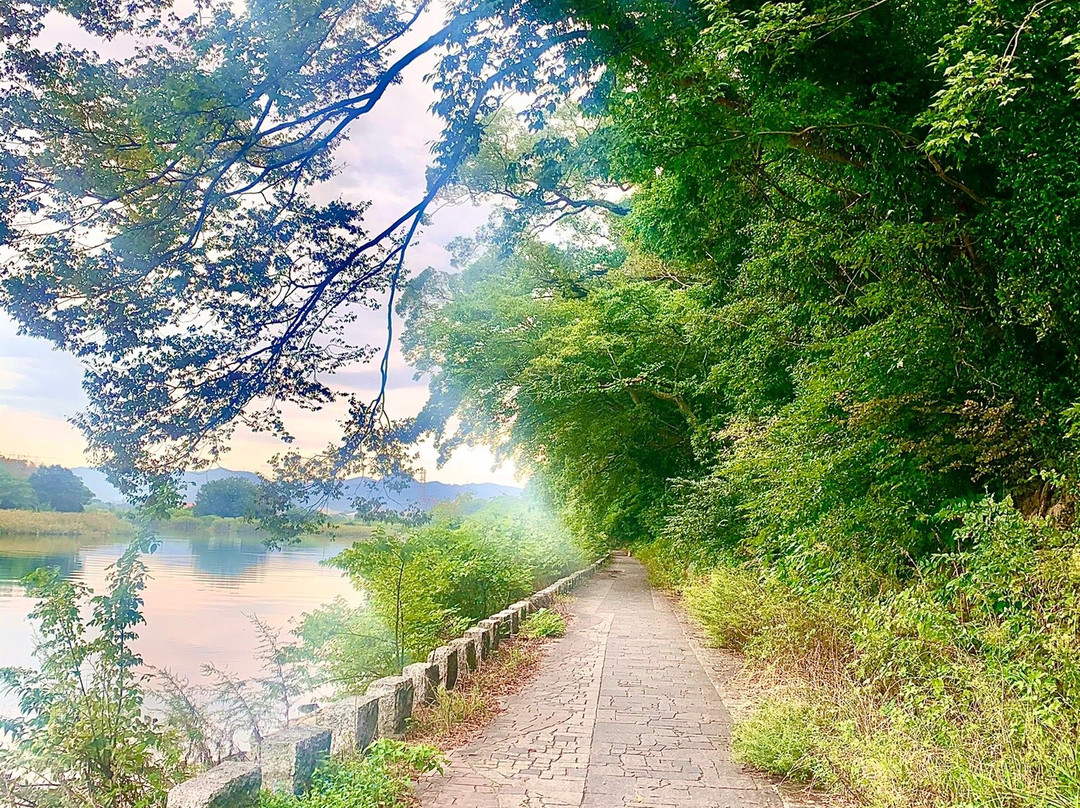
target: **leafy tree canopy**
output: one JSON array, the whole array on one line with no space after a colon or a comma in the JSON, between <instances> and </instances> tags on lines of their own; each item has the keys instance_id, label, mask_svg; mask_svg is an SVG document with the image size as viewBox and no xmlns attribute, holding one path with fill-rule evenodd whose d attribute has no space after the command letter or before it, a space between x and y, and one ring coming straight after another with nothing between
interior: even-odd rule
<instances>
[{"instance_id":1,"label":"leafy tree canopy","mask_svg":"<svg viewBox=\"0 0 1080 808\"><path fill-rule=\"evenodd\" d=\"M238 518L254 516L259 485L241 477L227 477L222 479L210 481L201 486L196 497L193 513L197 516L213 516Z\"/></svg>"},{"instance_id":2,"label":"leafy tree canopy","mask_svg":"<svg viewBox=\"0 0 1080 808\"><path fill-rule=\"evenodd\" d=\"M37 496L33 487L27 479L13 474L4 468L0 466L0 509L34 509L38 503Z\"/></svg>"},{"instance_id":3,"label":"leafy tree canopy","mask_svg":"<svg viewBox=\"0 0 1080 808\"><path fill-rule=\"evenodd\" d=\"M433 397L418 422L448 450L468 439L494 443L541 471L553 497L584 522L602 525L614 541L663 531L692 545L734 546L823 578L838 574L838 556L875 572L901 570L921 555L952 546L949 503L993 492L1012 495L1026 513L1071 512L1076 480L1080 288L1072 271L1080 254L1075 153L1080 142L1075 3L975 5L936 1L917 5L703 2L709 23L671 28L660 57L609 60L601 107L581 105L588 134L565 139L566 127L507 136L505 121L492 122L494 145L483 148L460 175L470 192L486 182L493 198L509 199L509 213L546 225L532 173L558 173L515 145L522 166L496 172L511 144L563 143L544 152L579 184L633 189L606 223L607 250L596 250L596 231L516 229L533 237L511 246L462 245L458 273L421 275L403 304L411 359L433 375ZM581 159L586 141L603 159Z\"/></svg>"},{"instance_id":4,"label":"leafy tree canopy","mask_svg":"<svg viewBox=\"0 0 1080 808\"><path fill-rule=\"evenodd\" d=\"M56 511L63 512L82 512L84 508L93 498L93 494L71 470L57 465L38 467L29 478L28 482L40 503Z\"/></svg>"},{"instance_id":5,"label":"leafy tree canopy","mask_svg":"<svg viewBox=\"0 0 1080 808\"><path fill-rule=\"evenodd\" d=\"M509 96L531 99L525 118L538 125L558 100L592 82L605 50L659 35L637 27L646 18L663 23L689 13L689 8L646 2L602 8L464 0L429 35L421 29L437 14L421 2L339 0L202 4L191 15L165 0L89 3L54 2L5 6L0 68L6 91L0 112L5 122L0 229L5 259L0 275L0 302L29 334L44 337L83 360L91 406L79 419L97 458L127 495L177 501L176 472L214 462L238 425L290 439L281 411L288 404L312 409L346 397L327 381L333 371L378 354L378 348L357 343L345 333L358 308L377 308L402 277L405 253L436 197L479 143L483 121ZM377 107L407 69L423 58L434 58L435 111L445 123L422 197L387 223L369 224L364 201L317 202L311 191L334 172L333 154L352 124ZM371 403L353 399L341 444L330 451L319 479L330 479L363 457L378 432L397 433L382 417L381 396ZM102 41L123 34L137 43L129 58L104 59L72 45L44 46L39 38L49 11L59 12ZM379 454L391 467L399 457Z\"/></svg>"}]
</instances>

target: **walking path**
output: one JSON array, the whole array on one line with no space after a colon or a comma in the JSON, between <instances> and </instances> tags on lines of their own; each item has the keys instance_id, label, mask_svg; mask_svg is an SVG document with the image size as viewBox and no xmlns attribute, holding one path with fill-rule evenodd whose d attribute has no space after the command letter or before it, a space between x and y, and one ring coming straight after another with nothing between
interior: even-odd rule
<instances>
[{"instance_id":1,"label":"walking path","mask_svg":"<svg viewBox=\"0 0 1080 808\"><path fill-rule=\"evenodd\" d=\"M780 799L770 785L749 775L732 761L730 750L731 718L716 687L683 630L671 604L647 584L643 567L633 559L620 557L575 593L574 618L565 637L553 644L537 678L509 700L506 710L473 742L452 754L446 773L425 778L417 790L424 808L740 808L780 808Z\"/></svg>"}]
</instances>

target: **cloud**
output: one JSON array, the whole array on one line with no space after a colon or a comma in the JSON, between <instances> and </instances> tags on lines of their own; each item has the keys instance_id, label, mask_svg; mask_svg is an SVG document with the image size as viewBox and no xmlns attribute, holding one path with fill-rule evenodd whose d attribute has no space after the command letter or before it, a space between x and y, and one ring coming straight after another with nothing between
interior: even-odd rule
<instances>
[{"instance_id":1,"label":"cloud","mask_svg":"<svg viewBox=\"0 0 1080 808\"><path fill-rule=\"evenodd\" d=\"M6 407L64 418L70 417L86 405L87 400L81 388L82 368L77 359L56 349L44 339L19 336L14 322L5 316L0 316L0 403Z\"/></svg>"}]
</instances>

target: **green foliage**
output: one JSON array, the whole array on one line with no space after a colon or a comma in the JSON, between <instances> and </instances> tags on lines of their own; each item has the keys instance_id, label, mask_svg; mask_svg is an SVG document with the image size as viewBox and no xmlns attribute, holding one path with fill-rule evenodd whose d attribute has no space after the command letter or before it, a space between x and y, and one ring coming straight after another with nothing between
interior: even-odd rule
<instances>
[{"instance_id":1,"label":"green foliage","mask_svg":"<svg viewBox=\"0 0 1080 808\"><path fill-rule=\"evenodd\" d=\"M110 808L140 808L160 804L167 789L183 776L178 741L144 711L142 658L132 649L142 617L142 593L148 573L140 555L153 549L150 540L139 537L109 571L107 592L95 595L84 584L62 580L55 570L40 569L28 578L28 594L38 601L30 616L38 625L41 635L34 652L39 665L37 670L7 668L0 670L0 683L17 698L22 716L2 723L9 742L0 746L0 768L5 789L31 805L48 804ZM41 789L40 783L56 785Z\"/></svg>"},{"instance_id":2,"label":"green foliage","mask_svg":"<svg viewBox=\"0 0 1080 808\"><path fill-rule=\"evenodd\" d=\"M1080 479L1080 320L1077 150L1080 145L1076 3L1000 4L929 0L912 4L708 0L671 19L659 39L657 17L641 14L641 39L608 59L602 85L581 112L583 135L538 155L529 147L559 140L560 130L515 135L504 121L463 182L472 194L487 180L493 198L512 196L508 216L525 215L549 191L531 171L567 172L567 188L599 183L631 190L600 233L563 226L557 236L462 249L454 273L420 275L404 305L409 356L432 377L433 396L420 420L446 448L468 440L493 443L535 471L546 496L599 544L630 545L649 562L655 580L680 588L713 638L798 682L813 719L784 735L784 707L768 708L747 731L746 752L769 769L843 783L868 805L1063 806L1080 801L1077 737L1075 520ZM522 175L499 170L511 153L526 161ZM585 140L597 159L578 159Z\"/></svg>"},{"instance_id":3,"label":"green foliage","mask_svg":"<svg viewBox=\"0 0 1080 808\"><path fill-rule=\"evenodd\" d=\"M530 242L504 259L494 250L457 274L419 279L406 309L410 330L406 343L411 360L433 373L431 401L419 421L431 425L447 451L468 440L506 443L521 465L542 471L543 483L579 534L596 542L629 541L660 522L667 478L694 470L691 431L708 415L689 394L712 340L692 318L703 302L692 292L628 280L602 284L596 267L617 258L604 251L573 253ZM448 430L451 411L460 419L460 429Z\"/></svg>"},{"instance_id":4,"label":"green foliage","mask_svg":"<svg viewBox=\"0 0 1080 808\"><path fill-rule=\"evenodd\" d=\"M923 558L912 580L880 591L810 588L785 567L722 566L685 586L687 602L716 643L745 652L755 663L782 672L789 691L737 730L736 747L743 759L767 770L826 783L843 781L867 805L995 804L1006 794L1019 806L1059 806L1080 800L1080 766L1071 740L1080 729L1080 717L1075 708L1080 673L1077 631L1080 597L1078 535L1021 516L1010 503L984 498L942 511L939 522L955 526L952 551ZM803 715L788 726L789 712Z\"/></svg>"},{"instance_id":5,"label":"green foliage","mask_svg":"<svg viewBox=\"0 0 1080 808\"><path fill-rule=\"evenodd\" d=\"M302 652L320 680L331 683L340 693L362 695L369 682L396 671L399 658L391 625L369 606L352 607L339 598L303 616L297 632L302 646Z\"/></svg>"},{"instance_id":6,"label":"green foliage","mask_svg":"<svg viewBox=\"0 0 1080 808\"><path fill-rule=\"evenodd\" d=\"M413 745L389 739L378 739L361 756L340 761L331 759L322 765L313 775L311 789L300 797L283 793L262 792L258 804L259 808L406 808L411 804L412 776L429 772L441 772L446 760L439 750L427 745Z\"/></svg>"},{"instance_id":7,"label":"green foliage","mask_svg":"<svg viewBox=\"0 0 1080 808\"><path fill-rule=\"evenodd\" d=\"M732 739L735 758L762 770L798 782L817 781L818 785L827 785L830 773L826 763L816 758L815 740L821 731L817 728L818 719L812 706L798 701L776 699L766 701L746 720L737 725Z\"/></svg>"},{"instance_id":8,"label":"green foliage","mask_svg":"<svg viewBox=\"0 0 1080 808\"><path fill-rule=\"evenodd\" d=\"M789 668L804 665L809 661L828 667L844 664L851 656L853 615L839 605L843 596L838 592L831 598L804 595L769 574L756 574L746 569L719 566L702 579L692 581L685 589L685 603L703 625L714 643L720 647L738 649L751 657L773 665Z\"/></svg>"},{"instance_id":9,"label":"green foliage","mask_svg":"<svg viewBox=\"0 0 1080 808\"><path fill-rule=\"evenodd\" d=\"M57 465L39 467L30 476L28 480L40 504L59 512L80 513L93 498L93 494L71 470Z\"/></svg>"},{"instance_id":10,"label":"green foliage","mask_svg":"<svg viewBox=\"0 0 1080 808\"><path fill-rule=\"evenodd\" d=\"M254 517L258 485L242 477L227 477L222 479L206 482L198 491L193 512L195 516L214 516L230 518Z\"/></svg>"},{"instance_id":11,"label":"green foliage","mask_svg":"<svg viewBox=\"0 0 1080 808\"><path fill-rule=\"evenodd\" d=\"M13 509L32 510L37 506L38 500L34 489L27 479L10 473L7 469L0 467L0 509Z\"/></svg>"},{"instance_id":12,"label":"green foliage","mask_svg":"<svg viewBox=\"0 0 1080 808\"><path fill-rule=\"evenodd\" d=\"M213 466L240 425L291 442L289 410L318 408L349 394L334 373L382 353L350 329L358 309L392 305L405 268L405 253L464 160L477 151L483 122L508 96L530 100L523 116L538 127L562 98L583 93L604 61L588 30L603 31L604 50L632 37L610 26L579 24L561 7L518 2L460 2L445 14L422 3L296 0L216 7L204 13L174 0L43 1L6 6L0 51L1 116L14 135L0 143L0 241L4 246L0 303L24 329L80 356L91 405L76 420L123 493L157 506L175 504L177 479L184 468ZM431 109L443 124L423 190L369 231L366 200L322 199L318 187L335 173L334 153L353 124L386 107L403 77L430 59ZM372 402L354 401L335 451L305 463L295 453L281 459L285 479L294 465L305 465L304 486L325 495L343 467L363 461L391 474L407 452L371 450L376 439L399 439L402 425L386 423L381 392ZM93 44L124 34L117 49L72 48L38 35L59 14L74 40ZM646 0L650 16L677 16ZM629 8L620 14L631 27L640 14Z\"/></svg>"},{"instance_id":13,"label":"green foliage","mask_svg":"<svg viewBox=\"0 0 1080 808\"><path fill-rule=\"evenodd\" d=\"M368 597L366 606L354 609L338 602L306 615L299 630L306 656L322 668L324 677L344 690L359 692L370 679L389 674L408 662L426 658L431 650L473 624L581 566L581 555L570 535L547 511L529 503L506 499L484 504L460 503L435 509L430 523L419 527L376 527L369 538L356 542L328 563L345 571Z\"/></svg>"},{"instance_id":14,"label":"green foliage","mask_svg":"<svg viewBox=\"0 0 1080 808\"><path fill-rule=\"evenodd\" d=\"M555 638L564 636L566 631L566 622L564 617L557 612L546 609L542 609L526 617L520 628L520 634L526 638Z\"/></svg>"},{"instance_id":15,"label":"green foliage","mask_svg":"<svg viewBox=\"0 0 1080 808\"><path fill-rule=\"evenodd\" d=\"M448 558L438 537L427 531L392 534L381 527L375 530L371 539L357 543L334 558L331 563L351 576L370 595L372 607L391 629L395 666L400 666L436 646L442 637L453 633L460 625L457 617L440 596L444 589L445 575L460 559L455 555Z\"/></svg>"}]
</instances>

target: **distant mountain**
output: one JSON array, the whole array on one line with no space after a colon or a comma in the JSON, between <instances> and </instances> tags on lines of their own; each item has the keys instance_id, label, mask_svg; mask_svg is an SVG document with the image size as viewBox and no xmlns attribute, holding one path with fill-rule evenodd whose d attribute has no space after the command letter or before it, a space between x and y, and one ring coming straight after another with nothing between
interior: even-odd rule
<instances>
[{"instance_id":1,"label":"distant mountain","mask_svg":"<svg viewBox=\"0 0 1080 808\"><path fill-rule=\"evenodd\" d=\"M352 500L357 497L383 500L388 508L400 511L420 506L426 510L440 502L453 501L467 494L480 501L502 496L519 496L522 488L491 483L455 484L432 481L423 484L415 480L408 480L401 490L388 489L382 482L364 476L345 480L344 496L329 503L326 509L338 513L353 511ZM74 468L74 472L101 503L121 505L126 503L123 497L108 481L103 473L92 468ZM187 472L183 480L188 484L185 494L186 501L194 501L200 487L208 482L228 477L242 477L257 483L259 477L252 472L215 469L199 472Z\"/></svg>"}]
</instances>

